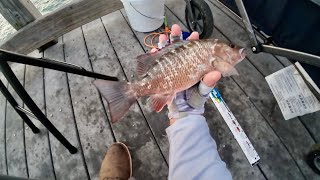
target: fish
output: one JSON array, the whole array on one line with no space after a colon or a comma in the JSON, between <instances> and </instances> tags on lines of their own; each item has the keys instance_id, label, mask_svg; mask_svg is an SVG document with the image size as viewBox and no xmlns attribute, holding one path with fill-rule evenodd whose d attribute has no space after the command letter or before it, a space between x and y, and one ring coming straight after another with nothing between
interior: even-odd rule
<instances>
[{"instance_id":1,"label":"fish","mask_svg":"<svg viewBox=\"0 0 320 180\"><path fill-rule=\"evenodd\" d=\"M131 106L139 97L150 96L151 103L155 112L160 112L165 105L170 105L175 97L176 93L187 89L198 83L202 79L206 73L216 70L221 72L223 77L234 75L239 75L234 66L245 58L245 53L244 48L239 47L232 44L224 43L217 39L203 39L205 40L178 41L154 53L149 53L143 54L137 57L137 66L136 71L140 78L139 80L132 82L124 82L100 80L95 80L93 83L102 95L107 100L112 124L118 121L124 116Z\"/></svg>"}]
</instances>

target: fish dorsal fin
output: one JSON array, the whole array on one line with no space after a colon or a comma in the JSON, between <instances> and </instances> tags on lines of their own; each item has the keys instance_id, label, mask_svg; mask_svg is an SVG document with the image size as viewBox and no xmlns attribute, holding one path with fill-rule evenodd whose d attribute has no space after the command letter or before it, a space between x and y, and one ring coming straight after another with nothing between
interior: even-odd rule
<instances>
[{"instance_id":1,"label":"fish dorsal fin","mask_svg":"<svg viewBox=\"0 0 320 180\"><path fill-rule=\"evenodd\" d=\"M188 43L190 41L183 41L181 40L167 46L156 52L152 53L148 53L140 55L137 58L137 71L136 69L137 75L141 76L145 75L148 71L150 69L155 65L157 64L157 58L159 61L161 57L167 53L183 45Z\"/></svg>"},{"instance_id":2,"label":"fish dorsal fin","mask_svg":"<svg viewBox=\"0 0 320 180\"><path fill-rule=\"evenodd\" d=\"M161 111L166 104L171 104L173 99L175 96L175 94L173 93L171 94L167 94L157 95L159 94L153 95L151 96L151 100L152 106L154 110L154 111L159 112Z\"/></svg>"},{"instance_id":3,"label":"fish dorsal fin","mask_svg":"<svg viewBox=\"0 0 320 180\"><path fill-rule=\"evenodd\" d=\"M142 76L146 74L150 68L157 64L156 60L159 56L158 57L157 53L148 53L140 55L137 58L137 70L136 68L137 75Z\"/></svg>"}]
</instances>

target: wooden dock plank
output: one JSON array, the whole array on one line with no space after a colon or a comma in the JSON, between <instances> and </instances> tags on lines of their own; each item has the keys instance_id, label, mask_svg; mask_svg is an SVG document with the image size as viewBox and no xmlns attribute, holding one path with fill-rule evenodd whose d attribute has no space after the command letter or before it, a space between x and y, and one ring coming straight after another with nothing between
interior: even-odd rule
<instances>
[{"instance_id":1,"label":"wooden dock plank","mask_svg":"<svg viewBox=\"0 0 320 180\"><path fill-rule=\"evenodd\" d=\"M210 128L211 135L213 136L217 143L218 150L221 157L226 163L234 179L265 179L262 174L258 167L251 167L243 153L240 147L234 138L231 132L223 119L211 101L212 100L208 100L208 104L205 105L206 109L205 117L207 118L208 125ZM167 20L169 25L175 24L179 24L181 26L182 30L186 31L187 29L179 19L168 9L166 7L166 14ZM144 46L143 42L145 35L147 34L135 31L134 32L141 44L145 49L145 51L149 51L151 48ZM124 8L121 10L128 23L128 21ZM153 125L155 124L152 120L150 123L151 127L158 127ZM160 144L161 149L165 149L165 146ZM155 134L158 139L161 134ZM163 134L165 134L164 129L161 129ZM154 113L149 115L151 116L156 113ZM168 153L167 150L163 152ZM224 84L223 82L219 84ZM211 110L214 109L214 111Z\"/></svg>"},{"instance_id":2,"label":"wooden dock plank","mask_svg":"<svg viewBox=\"0 0 320 180\"><path fill-rule=\"evenodd\" d=\"M251 166L246 158L237 141L235 140L233 135L219 112L215 106L211 99L207 101L205 108L205 115L212 135L216 141L218 145L218 150L220 155L223 160L225 160L231 172L234 179L266 179L258 167L258 166L251 167ZM261 131L259 135L250 133L250 126L246 126L247 124L244 125L243 121L245 121L252 126L257 126L258 122L256 121L261 121L263 119L252 104L247 98L245 94L241 90L233 81L231 78L223 78L216 86L219 90L222 96L248 136L261 158L260 163L264 163L265 159L270 158L263 154L262 153L269 151L271 146L277 145L280 142L276 141L271 142L267 141L263 142L266 147L260 148L263 147L258 145L257 141L252 138L260 138L264 136L264 135L268 135L274 138L274 134L266 133L265 124L259 125L256 132ZM228 102L230 101L234 102L238 104L242 104L240 108ZM278 149L283 151L283 146ZM279 162L280 160L286 158L279 158ZM248 114L252 114L249 117Z\"/></svg>"},{"instance_id":3,"label":"wooden dock plank","mask_svg":"<svg viewBox=\"0 0 320 180\"><path fill-rule=\"evenodd\" d=\"M6 109L7 103L6 99L2 93L0 93L0 174L6 175L7 173L6 154L6 132L5 127ZM5 78L1 72L0 74L0 80L1 80L3 84L7 86L7 82Z\"/></svg>"},{"instance_id":4,"label":"wooden dock plank","mask_svg":"<svg viewBox=\"0 0 320 180\"><path fill-rule=\"evenodd\" d=\"M273 131L261 115L256 109L254 105L250 101L244 93L236 93L241 91L240 87L230 78L225 78L217 86L220 91L222 96L226 103L237 119L248 136L259 155L261 159L260 160L259 166L264 173L267 179L302 179L304 178L299 169L292 158L288 153L287 150ZM284 162L287 166L282 166Z\"/></svg>"},{"instance_id":5,"label":"wooden dock plank","mask_svg":"<svg viewBox=\"0 0 320 180\"><path fill-rule=\"evenodd\" d=\"M232 174L233 178L238 179L246 179L244 178L253 179L264 179L263 175L257 167L252 168L249 164L240 147L234 138L228 127L222 118L220 114L216 111L212 112L212 103L210 99L209 101L210 105L206 104L206 108L208 113L206 113L206 118L208 119L208 123L212 135L217 142L219 153L221 157L226 163ZM166 8L166 15L169 25L171 25L175 23L180 25L183 30L186 30L186 27L176 18L174 14L172 14L170 10ZM143 39L146 34L145 33L141 33L134 31L140 42L143 44ZM121 10L124 14L126 18L125 11ZM148 51L147 46L145 50ZM214 121L210 120L214 118ZM237 158L231 158L235 156Z\"/></svg>"},{"instance_id":6,"label":"wooden dock plank","mask_svg":"<svg viewBox=\"0 0 320 180\"><path fill-rule=\"evenodd\" d=\"M139 177L146 179L166 179L168 172L168 168L159 148L158 142L154 140L153 134L151 129L149 129L149 125L144 118L143 114L141 111L140 106L143 110L142 102L138 100L139 104L134 104L132 108L136 114L128 115L120 122L114 125L114 127L122 131L128 130L130 127L131 136L126 135L133 149L134 155L132 156L137 158L133 163L140 174ZM144 52L127 23L119 10L106 16L102 17L102 20L118 58L126 76L130 82L134 78L130 76L135 74L135 66L136 62L135 57ZM155 121L160 121L163 119L152 119ZM144 169L149 169L148 175ZM147 111L151 111L150 107ZM159 129L164 127L160 126ZM130 120L131 118L136 120Z\"/></svg>"},{"instance_id":7,"label":"wooden dock plank","mask_svg":"<svg viewBox=\"0 0 320 180\"><path fill-rule=\"evenodd\" d=\"M34 124L40 129L40 133L34 134L29 127L25 123L25 137L26 149L27 163L29 174L29 178L34 179L55 179L53 167L49 148L49 135L47 130L38 120L31 118ZM25 80L25 88L28 93L41 110L45 113L44 87L43 72L43 68L36 67L27 65L26 67ZM42 57L42 53L39 53L37 50L28 55L30 56L38 58ZM28 108L25 106L26 110Z\"/></svg>"},{"instance_id":8,"label":"wooden dock plank","mask_svg":"<svg viewBox=\"0 0 320 180\"><path fill-rule=\"evenodd\" d=\"M20 116L19 116L11 105L11 104L7 103L6 120L6 148L8 175L20 177L28 178L28 174L27 169L25 152L24 135L23 127L24 123ZM12 64L11 67L16 76L19 80L22 85L24 84L25 65L21 64ZM9 86L8 90L16 100L19 105L22 106L22 100L18 96L11 86Z\"/></svg>"},{"instance_id":9,"label":"wooden dock plank","mask_svg":"<svg viewBox=\"0 0 320 180\"><path fill-rule=\"evenodd\" d=\"M254 174L251 175L258 177L263 178L259 170L260 169L252 169L248 163L245 157L242 153L240 148L236 142L233 138L233 136L218 112L214 112L215 114L212 113L212 106L206 105L207 112L211 112L206 114L207 119L214 119L214 121L208 121L209 126L212 133L218 144L219 151L221 155L222 159L226 161L232 173L233 177L239 177L239 179L243 179L244 177L248 177L248 169L252 170ZM234 94L240 97L241 96L246 97L246 96L233 81L231 84L230 81L228 86L234 86L239 89L236 91L231 91L230 93ZM264 121L255 108L251 104L250 111L246 114L253 114L258 117L259 117L260 121ZM215 38L223 39L224 37L222 35L215 32L214 35ZM136 32L137 36L143 37L143 33ZM225 84L225 80L223 80L218 87ZM240 151L240 155L233 155L233 154L239 153ZM237 157L236 161L232 156L233 157ZM143 42L143 38L139 41ZM279 143L278 140L275 144ZM228 148L222 148L226 146ZM234 89L233 87L229 89ZM229 132L229 137L227 136ZM287 156L286 158L291 158ZM283 150L283 147L280 148ZM247 99L244 100L248 101ZM229 88L224 88L227 89ZM258 178L253 178L256 179Z\"/></svg>"},{"instance_id":10,"label":"wooden dock plank","mask_svg":"<svg viewBox=\"0 0 320 180\"><path fill-rule=\"evenodd\" d=\"M225 78L219 83L218 87L227 103L238 119L249 136L262 158L260 166L268 179L313 179L317 177L307 166L303 158L309 148L314 142L306 130L297 118L290 120L294 122L285 122L275 101L263 77L273 72L277 69L284 66L271 56L265 56L257 57L250 55L250 62L246 60L237 67L241 76L232 78ZM50 134L51 143L55 141L53 159L58 179L88 178L85 165L87 164L90 178L95 179L107 147L113 140L109 125L105 123L106 117L99 97L92 85L86 86L91 82L92 78L85 78L74 75L69 75L71 98L65 73L58 74L54 71L46 70L49 74L50 79L45 80L51 89L47 90L53 94L59 94L64 91L64 96L59 100L53 100L57 96L46 96L46 103L51 102L52 117L48 112L49 120L61 121L60 127L54 123L59 130L64 129L63 134L68 134L67 139L72 139L77 143L75 125L78 129L81 141L80 145L72 144L83 148L84 160L80 154L72 155ZM125 77L117 59L118 57L128 79L132 80L131 75L135 73L135 56L145 52L134 39L134 35L126 25L117 11L111 15L103 17L105 28L99 19L83 26L84 35L87 45L89 56L87 56L80 28L65 35L65 39L69 41L70 57L66 58L69 62L82 65L91 70L89 60L90 58L94 71L109 75L117 76L122 79ZM117 140L127 143L132 152L134 168L134 177L138 179L164 179L167 174L167 167L161 153L167 158L168 152L168 145L164 130L167 124L162 120L166 119L166 113L154 114L145 98L133 106L125 119L118 124L111 125ZM222 118L217 111L212 112L212 102L206 105L206 115L211 133L217 142L220 155L225 160L235 179L265 179L257 167L251 168ZM30 178L34 177L50 177L49 172L33 172L33 168L39 165L29 161L36 153L29 155L30 150L35 147L28 147L27 139L28 133L37 141L45 136L34 135L27 128L26 133L26 152ZM315 139L320 138L318 131L319 127L314 122L319 116L316 112L301 118L313 135ZM62 43L57 49L46 51L47 55L63 60ZM184 5L175 6L169 1L169 7L183 20ZM31 69L30 76L36 81L40 80L41 74L39 69ZM102 136L104 141L92 143L92 139ZM223 33L232 42L235 34ZM30 81L30 90L41 85ZM215 30L214 37L225 38L220 32ZM145 34L134 32L140 42ZM167 17L169 22L175 22L174 15ZM298 164L305 177L302 176L294 163ZM71 121L68 127L64 127L66 119ZM107 34L103 29L106 28L111 39L111 45ZM27 66L26 75L26 86L29 75ZM41 96L34 98L36 102L41 101ZM0 155L1 153L1 146L5 147L0 138ZM227 23L226 27L222 26L221 30L233 25ZM90 119L99 119L97 125ZM62 115L64 110L67 106L67 115ZM42 154L41 159L50 160ZM64 107L60 111L58 102ZM75 171L69 172L76 164ZM102 108L95 109L89 108L100 106ZM0 156L0 175L1 171L1 154ZM1 110L1 94L0 96L0 114ZM116 54L112 50L113 43ZM227 20L227 16L220 19ZM260 59L265 61L270 60L267 64ZM286 154L277 156L281 152ZM150 170L146 176L146 169ZM240 38L245 37L240 33ZM73 108L70 102L74 102ZM87 120L90 124L84 124ZM155 136L156 142L151 136ZM290 157L294 157L295 163ZM91 128L89 132L87 125ZM282 141L286 147L282 146ZM40 150L45 153L45 149Z\"/></svg>"},{"instance_id":11,"label":"wooden dock plank","mask_svg":"<svg viewBox=\"0 0 320 180\"><path fill-rule=\"evenodd\" d=\"M320 122L315 120L320 118L320 113L319 111L317 112L299 117L303 123L308 129L316 141L316 142L320 142L320 134L318 133L318 129L320 129ZM234 21L241 27L243 28L243 26L242 22L239 18L237 15L236 17L234 13L230 13L223 4L216 0L210 0L214 5ZM288 66L292 64L287 58L279 56L274 56L275 58L279 60L279 61L284 67ZM273 72L272 69L269 68L269 66L264 66L262 67L265 71L269 71L267 74L270 72L272 73ZM267 75L265 74L264 74L265 76Z\"/></svg>"},{"instance_id":12,"label":"wooden dock plank","mask_svg":"<svg viewBox=\"0 0 320 180\"><path fill-rule=\"evenodd\" d=\"M298 165L301 170L305 176L311 179L317 176L308 166L305 160L305 156L309 151L313 144L315 143L311 137L308 132L298 118L291 119L290 121L285 121L269 87L265 81L264 77L256 71L254 66L247 62L246 63L238 66L239 71L242 72L242 76L234 77L235 80L239 85L246 93L254 104L265 118L272 128L282 141L287 148L289 152ZM256 85L249 87L248 84ZM246 82L243 77L247 77Z\"/></svg>"},{"instance_id":13,"label":"wooden dock plank","mask_svg":"<svg viewBox=\"0 0 320 180\"><path fill-rule=\"evenodd\" d=\"M318 111L316 112L302 116L303 117L300 117L303 123L307 128L312 135L312 136L315 140L316 143L320 143L320 132L319 134L320 125L319 121L320 117L320 112Z\"/></svg>"},{"instance_id":14,"label":"wooden dock plank","mask_svg":"<svg viewBox=\"0 0 320 180\"><path fill-rule=\"evenodd\" d=\"M242 79L243 82L247 82L245 87L241 86L242 89L244 89L244 92L247 93L246 90L249 89L253 89L256 85L260 83L262 81L251 81L252 77L253 79L258 75L262 76L261 75L255 68L251 68L249 72L248 70L243 68L240 72L240 77L237 79ZM248 97L254 96L258 96L254 98L261 98L262 95L264 99L265 98L269 97L264 95L264 91L268 90L270 88L266 87L260 91L256 91L256 93L257 94L249 94L252 95ZM169 1L168 7L176 10L177 12L180 9L177 4L183 2L177 2ZM301 176L301 175L295 164L295 162L291 160L291 166L297 170L297 174ZM245 61L241 63L237 66L247 67L246 68L251 64ZM275 162L270 161L267 167L265 168L261 168L264 170L269 167L276 167L272 164ZM183 12L178 12L176 13L180 19L183 19ZM274 147L271 153L278 154L278 152ZM273 130L268 126L270 125L266 124L267 129L272 132ZM307 140L309 139L310 141L310 137L306 134L301 133L301 135L305 136L307 135ZM241 75L243 70L247 73L246 76ZM257 143L258 146L263 146L263 144L258 142ZM283 158L286 159L290 160L291 158L287 156ZM269 173L264 172L268 175L267 176L273 175L268 172ZM229 30L233 27L229 25ZM302 155L297 153L300 157L301 159ZM278 139L275 135L275 141ZM279 174L273 174L279 176L281 174L277 173ZM290 175L296 178L294 174ZM311 143L307 141L307 145ZM261 119L262 123L265 120ZM252 131L256 131L253 129L249 130ZM302 128L304 131L303 127L299 126L301 127L299 130ZM288 152L295 152L292 150ZM262 82L265 82L263 78ZM219 20L215 20L215 22L217 21ZM217 31L214 33L218 33ZM258 94L257 93L260 93L260 95ZM272 97L273 96L268 96L270 97ZM251 73L254 72L254 74ZM251 137L254 138L254 137L255 136ZM290 139L289 136L288 139ZM263 167L263 165L260 166ZM223 27L226 28L228 27ZM235 79L237 78L236 76ZM286 151L284 148L283 149ZM299 162L302 163L304 162Z\"/></svg>"},{"instance_id":15,"label":"wooden dock plank","mask_svg":"<svg viewBox=\"0 0 320 180\"><path fill-rule=\"evenodd\" d=\"M219 113L215 111L212 114L212 106L206 104L206 108L209 113L206 113L206 118L210 117L210 119L214 119L214 121L207 121L212 135L217 142L219 153L221 157L226 163L232 174L233 178L238 179L248 178L251 179L264 179L260 171L257 167L253 168L252 169L236 141ZM188 31L182 22L178 19L176 17L167 7L166 10L166 17L169 25L176 24L180 25L183 31ZM144 37L148 34L135 31L134 32L138 38L140 42L144 47L146 52L151 48L144 46L143 41ZM121 10L128 22L128 20L125 11L122 8ZM237 157L236 161L235 163L235 159L229 157ZM219 132L224 131L223 135ZM209 104L212 100L208 100ZM231 150L227 148L233 149ZM214 123L214 125L211 124Z\"/></svg>"},{"instance_id":16,"label":"wooden dock plank","mask_svg":"<svg viewBox=\"0 0 320 180\"><path fill-rule=\"evenodd\" d=\"M68 86L66 73L45 69L45 91L46 109L47 115L50 120L57 129L69 140L71 144L78 148L78 153L74 154L70 154L68 150L51 134L49 136L51 146L51 150L54 166L55 173L57 179L87 179L88 175L85 168L75 126L75 122L73 112L69 91L69 86ZM61 61L64 61L63 46L62 40L63 39L59 38L59 43L47 49L44 53L44 57Z\"/></svg>"},{"instance_id":17,"label":"wooden dock plank","mask_svg":"<svg viewBox=\"0 0 320 180\"><path fill-rule=\"evenodd\" d=\"M165 109L159 113L154 113L154 112L151 107L149 102L147 102L147 98L141 98L143 99L139 100L142 110L150 126L165 157L168 163L169 159L169 147L168 140L166 136L165 128L168 127L167 118L167 113L166 109ZM135 31L131 28L133 31L140 44L143 48L144 52L146 52L150 51L150 48L145 45L144 42L144 37L149 33L143 33ZM187 31L187 29L170 11L166 9L165 14L166 12L166 17L169 24L173 22L180 25L182 29L182 30ZM124 9L121 9L121 12L129 25L130 26L128 18ZM131 78L136 80L136 77ZM135 68L131 68L134 70L135 72ZM154 41L157 42L157 40Z\"/></svg>"},{"instance_id":18,"label":"wooden dock plank","mask_svg":"<svg viewBox=\"0 0 320 180\"><path fill-rule=\"evenodd\" d=\"M298 118L291 119L290 121L285 121L270 89L264 78L264 77L284 67L275 57L269 54L267 56L263 54L259 54L257 55L248 57L252 65L248 62L239 64L238 69L240 72L244 72L243 77L234 77L235 80L251 99L251 100L268 122L272 128L280 138L287 148L299 166L305 176L310 179L315 178L316 174L310 169L305 161L305 156L309 151L314 142L308 132ZM244 30L239 26L230 18L218 8L211 3L209 5L214 13L215 17L218 19L215 24L220 24L224 31L224 33L233 41L244 41L241 39L246 39L246 34L241 34ZM263 69L260 74L255 68ZM220 22L218 16L222 20L223 18L223 22ZM267 63L259 62L261 61L267 61ZM232 22L234 26L231 26ZM233 27L231 31L229 30Z\"/></svg>"},{"instance_id":19,"label":"wooden dock plank","mask_svg":"<svg viewBox=\"0 0 320 180\"><path fill-rule=\"evenodd\" d=\"M0 44L0 48L3 49L23 54L27 54L42 46L49 42L74 29L95 19L120 9L123 7L122 3L118 0L89 0L91 1L83 0L78 0L72 2L65 6L49 14L37 19L20 30L18 31L12 36L2 43Z\"/></svg>"},{"instance_id":20,"label":"wooden dock plank","mask_svg":"<svg viewBox=\"0 0 320 180\"><path fill-rule=\"evenodd\" d=\"M312 139L306 130L303 126L300 121L293 121L289 123L284 120L281 113L279 108L270 90L267 85L263 76L256 71L255 67L251 65L248 61L245 61L241 64L239 64L238 69L241 74L239 77L233 77L236 82L246 94L250 100L258 110L270 126L269 130L275 133L281 139L281 143L285 146L288 152L297 164L305 176L309 176L313 177L315 175L309 168L304 160L304 158L309 149L314 143ZM274 155L283 151L273 151ZM243 77L247 77L246 79ZM251 84L251 86L247 85Z\"/></svg>"},{"instance_id":21,"label":"wooden dock plank","mask_svg":"<svg viewBox=\"0 0 320 180\"><path fill-rule=\"evenodd\" d=\"M143 113L147 120L159 145L161 150L165 157L167 162L169 162L169 144L168 139L166 135L165 129L168 127L168 123L167 108L165 108L161 112L157 113L154 112L149 101L148 101L146 97L144 98L139 99L139 103L142 109ZM142 51L139 50L134 53L138 54L140 53L142 54L150 50L150 48L146 46L143 42L144 37L149 33L140 33L133 30L134 34L134 35L143 48ZM135 71L136 65L135 63L136 59L134 58L138 55L132 56L133 62L131 66L124 67L126 71L132 70L132 74L135 75L131 78L131 82L133 80L137 80L138 78ZM123 14L124 18L127 18L124 8L123 10L122 8L121 13ZM128 19L125 20L128 22ZM168 13L167 16L169 18Z\"/></svg>"},{"instance_id":22,"label":"wooden dock plank","mask_svg":"<svg viewBox=\"0 0 320 180\"><path fill-rule=\"evenodd\" d=\"M42 16L40 12L39 11L30 0L26 0L22 1L1 1L0 4L0 13L7 21L9 23L17 30L21 29L23 27L29 23Z\"/></svg>"},{"instance_id":23,"label":"wooden dock plank","mask_svg":"<svg viewBox=\"0 0 320 180\"><path fill-rule=\"evenodd\" d=\"M96 88L91 82L95 79L77 75L68 74L68 78L75 117L86 164L88 168L89 174L91 179L98 179L101 164L107 149L114 141L110 127L108 123L104 108L98 92ZM91 71L91 67L88 56L86 47L81 28L78 28L62 36L65 50L65 58L66 62L79 65ZM99 38L100 34L93 34Z\"/></svg>"}]
</instances>

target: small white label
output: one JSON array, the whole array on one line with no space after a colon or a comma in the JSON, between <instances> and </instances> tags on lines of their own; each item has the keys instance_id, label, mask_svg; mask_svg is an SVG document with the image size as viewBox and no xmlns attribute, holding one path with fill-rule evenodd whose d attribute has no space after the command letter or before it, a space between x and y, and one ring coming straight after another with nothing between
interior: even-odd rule
<instances>
[{"instance_id":1,"label":"small white label","mask_svg":"<svg viewBox=\"0 0 320 180\"><path fill-rule=\"evenodd\" d=\"M270 87L273 94L278 103L285 120L286 120L309 113L311 113L320 110L320 103L318 99L314 95L306 84L299 72L294 65L291 65L270 75L265 78ZM305 72L301 65L297 61L296 65L299 69L304 75L308 82L317 90L319 88L314 87L314 83L311 79Z\"/></svg>"}]
</instances>

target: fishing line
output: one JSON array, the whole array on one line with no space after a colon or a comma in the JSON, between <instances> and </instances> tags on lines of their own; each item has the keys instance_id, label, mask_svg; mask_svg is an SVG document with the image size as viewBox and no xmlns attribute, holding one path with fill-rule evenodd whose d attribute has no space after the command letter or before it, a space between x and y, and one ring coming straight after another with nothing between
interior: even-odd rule
<instances>
[{"instance_id":1,"label":"fishing line","mask_svg":"<svg viewBox=\"0 0 320 180\"><path fill-rule=\"evenodd\" d=\"M165 29L164 31L158 33L156 32L151 33L146 36L145 35L144 41L144 45L150 48L158 48L158 46L153 44L153 42L156 37L161 35L162 34L166 34L167 38L169 37L169 33L171 32L168 26L167 20L165 15L164 17L164 21ZM147 43L147 39L150 37L151 37L150 42L151 43Z\"/></svg>"}]
</instances>

